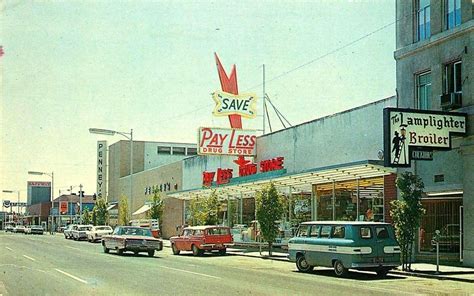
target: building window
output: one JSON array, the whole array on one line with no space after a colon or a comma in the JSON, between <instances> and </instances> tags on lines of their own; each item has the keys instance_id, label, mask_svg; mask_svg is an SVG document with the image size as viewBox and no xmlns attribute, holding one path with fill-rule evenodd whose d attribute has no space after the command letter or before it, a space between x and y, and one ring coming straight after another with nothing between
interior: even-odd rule
<instances>
[{"instance_id":1,"label":"building window","mask_svg":"<svg viewBox=\"0 0 474 296\"><path fill-rule=\"evenodd\" d=\"M187 148L187 155L197 155L197 148Z\"/></svg>"},{"instance_id":2,"label":"building window","mask_svg":"<svg viewBox=\"0 0 474 296\"><path fill-rule=\"evenodd\" d=\"M158 146L157 149L157 153L160 154L169 154L167 155L171 154L171 147L165 146Z\"/></svg>"},{"instance_id":3,"label":"building window","mask_svg":"<svg viewBox=\"0 0 474 296\"><path fill-rule=\"evenodd\" d=\"M431 109L431 74L432 73L428 72L416 76L417 92L417 104L418 109L423 110L427 110Z\"/></svg>"},{"instance_id":4,"label":"building window","mask_svg":"<svg viewBox=\"0 0 474 296\"><path fill-rule=\"evenodd\" d=\"M461 68L462 64L461 60L456 62L445 65L445 74L444 72L445 83L444 85L445 89L444 93L446 94L455 93L461 93L462 91L462 81Z\"/></svg>"},{"instance_id":5,"label":"building window","mask_svg":"<svg viewBox=\"0 0 474 296\"><path fill-rule=\"evenodd\" d=\"M447 29L450 29L460 25L461 23L461 0L446 0L446 19Z\"/></svg>"},{"instance_id":6,"label":"building window","mask_svg":"<svg viewBox=\"0 0 474 296\"><path fill-rule=\"evenodd\" d=\"M173 155L185 155L185 147L173 147Z\"/></svg>"},{"instance_id":7,"label":"building window","mask_svg":"<svg viewBox=\"0 0 474 296\"><path fill-rule=\"evenodd\" d=\"M415 17L416 15L417 33L417 41L428 39L430 36L430 0L420 0L416 1L416 12Z\"/></svg>"}]
</instances>

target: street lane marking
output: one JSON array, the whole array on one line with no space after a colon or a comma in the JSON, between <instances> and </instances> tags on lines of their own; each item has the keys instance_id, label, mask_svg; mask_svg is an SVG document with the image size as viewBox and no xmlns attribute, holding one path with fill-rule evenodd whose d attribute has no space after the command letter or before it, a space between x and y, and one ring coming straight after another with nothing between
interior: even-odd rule
<instances>
[{"instance_id":1,"label":"street lane marking","mask_svg":"<svg viewBox=\"0 0 474 296\"><path fill-rule=\"evenodd\" d=\"M35 261L37 260L33 258L26 255L24 255L22 256L30 260Z\"/></svg>"},{"instance_id":2,"label":"street lane marking","mask_svg":"<svg viewBox=\"0 0 474 296\"><path fill-rule=\"evenodd\" d=\"M81 249L74 247L69 246L65 246L65 247L76 250L81 251L83 251Z\"/></svg>"},{"instance_id":3,"label":"street lane marking","mask_svg":"<svg viewBox=\"0 0 474 296\"><path fill-rule=\"evenodd\" d=\"M176 271L188 273L202 276L216 279L220 279L222 278L218 277L210 275L194 272L186 270L173 268L164 266L157 266L159 267Z\"/></svg>"},{"instance_id":4,"label":"street lane marking","mask_svg":"<svg viewBox=\"0 0 474 296\"><path fill-rule=\"evenodd\" d=\"M87 284L87 281L81 279L75 276L61 270L57 269L54 269L57 271L65 275L82 283Z\"/></svg>"},{"instance_id":5,"label":"street lane marking","mask_svg":"<svg viewBox=\"0 0 474 296\"><path fill-rule=\"evenodd\" d=\"M7 249L11 251L12 251L14 250L8 247L4 247Z\"/></svg>"}]
</instances>

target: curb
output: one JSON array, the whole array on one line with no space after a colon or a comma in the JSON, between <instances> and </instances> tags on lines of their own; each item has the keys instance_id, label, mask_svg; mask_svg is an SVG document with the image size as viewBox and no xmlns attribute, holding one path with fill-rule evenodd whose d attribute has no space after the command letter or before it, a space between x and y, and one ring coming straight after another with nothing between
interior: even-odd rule
<instances>
[{"instance_id":1,"label":"curb","mask_svg":"<svg viewBox=\"0 0 474 296\"><path fill-rule=\"evenodd\" d=\"M291 263L288 259L284 258L275 257L265 256L255 255L245 254L237 252L226 252L230 255L246 257L257 258L265 260L271 260L285 262Z\"/></svg>"},{"instance_id":2,"label":"curb","mask_svg":"<svg viewBox=\"0 0 474 296\"><path fill-rule=\"evenodd\" d=\"M427 278L441 280L446 280L457 281L461 282L474 283L474 279L466 279L462 278L452 277L441 275L427 274L418 272L408 271L404 271L392 270L388 272L392 274L410 276L423 278Z\"/></svg>"}]
</instances>

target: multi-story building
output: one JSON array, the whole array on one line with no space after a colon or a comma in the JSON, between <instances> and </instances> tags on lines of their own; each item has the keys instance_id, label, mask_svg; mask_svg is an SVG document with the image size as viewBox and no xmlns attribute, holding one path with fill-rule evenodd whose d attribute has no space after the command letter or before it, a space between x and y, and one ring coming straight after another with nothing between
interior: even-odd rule
<instances>
[{"instance_id":1,"label":"multi-story building","mask_svg":"<svg viewBox=\"0 0 474 296\"><path fill-rule=\"evenodd\" d=\"M423 179L425 186L425 194L423 204L427 212L423 219L418 242L418 256L429 256L432 249L431 240L433 233L440 229L446 237L452 238L452 244L443 251L447 257L451 252L451 259L464 261L466 265L474 266L474 96L474 2L470 0L397 0L396 5L397 26L396 31L396 50L394 54L396 60L398 107L415 109L460 112L467 113L467 136L453 138L451 151L433 151L433 161L414 161L410 169Z\"/></svg>"}]
</instances>

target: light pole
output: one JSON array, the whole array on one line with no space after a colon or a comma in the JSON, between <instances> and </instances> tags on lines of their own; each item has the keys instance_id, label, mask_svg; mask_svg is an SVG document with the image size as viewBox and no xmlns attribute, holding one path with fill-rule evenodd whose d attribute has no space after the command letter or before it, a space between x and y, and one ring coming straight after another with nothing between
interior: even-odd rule
<instances>
[{"instance_id":1,"label":"light pole","mask_svg":"<svg viewBox=\"0 0 474 296\"><path fill-rule=\"evenodd\" d=\"M133 179L132 181L133 175L133 129L130 130L130 133L111 130L105 129L91 128L90 127L89 132L93 134L99 134L112 136L116 134L122 135L123 137L127 138L130 142L130 191L128 205L129 211L128 216L129 214L129 220L130 220L132 216L133 204L132 205L133 200L132 196L133 190Z\"/></svg>"},{"instance_id":2,"label":"light pole","mask_svg":"<svg viewBox=\"0 0 474 296\"><path fill-rule=\"evenodd\" d=\"M51 177L51 200L52 209L54 209L54 172L49 173L45 172L33 171L28 171L28 174L33 175L46 175L50 177ZM54 230L54 217L52 214L53 214L51 209L51 218L52 223L51 228L51 232L55 231ZM58 209L59 211L59 208Z\"/></svg>"}]
</instances>

